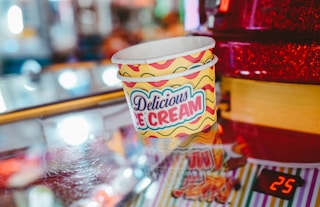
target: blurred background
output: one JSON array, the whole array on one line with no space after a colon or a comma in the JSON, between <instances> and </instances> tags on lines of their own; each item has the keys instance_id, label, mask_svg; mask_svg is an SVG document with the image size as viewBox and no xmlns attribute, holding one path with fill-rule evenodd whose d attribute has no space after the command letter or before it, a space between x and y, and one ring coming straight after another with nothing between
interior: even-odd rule
<instances>
[{"instance_id":1,"label":"blurred background","mask_svg":"<svg viewBox=\"0 0 320 207\"><path fill-rule=\"evenodd\" d=\"M201 1L195 0L0 0L0 114L50 103L117 90L121 90L121 83L116 77L117 69L116 65L111 63L111 56L117 51L140 42L176 36L183 36L200 25L199 5Z\"/></svg>"},{"instance_id":2,"label":"blurred background","mask_svg":"<svg viewBox=\"0 0 320 207\"><path fill-rule=\"evenodd\" d=\"M212 36L216 41L214 52L219 58L216 68L216 93L219 129L225 147L231 155L247 156L250 163L242 168L247 159L232 159L237 167L231 168L233 176L239 174L244 184L240 190L235 190L226 205L233 205L234 197L238 202L233 206L250 206L250 201L259 200L259 195L255 196L248 181L256 180L259 170L265 167L303 176L306 183L289 202L268 197L282 206L312 206L311 200L319 206L320 196L316 183L320 181L319 167L320 131L320 49L319 45L320 23L320 0L284 0L280 1L264 0L239 1L235 0L0 0L0 207L27 207L21 200L32 202L29 207L45 206L50 207L67 206L76 199L85 198L93 192L101 193L99 184L106 183L115 186L127 186L127 179L132 181L132 186L115 193L111 200L121 198L133 189L133 183L143 186L134 193L142 192L151 182L148 176L180 143L143 140L146 150L139 143L131 119L120 81L117 77L118 67L110 61L111 55L122 49L141 42L178 36L195 35ZM52 201L53 191L62 205L39 205L39 194L33 194L33 189L25 186L41 178L39 182L50 187L44 190ZM165 149L165 153L160 156L152 150L153 146ZM165 186L176 179L167 178L164 172ZM14 191L6 187L24 187L25 190ZM154 193L163 188L150 188ZM44 151L38 150L39 146L45 146ZM141 185L137 180L148 181ZM10 168L10 163L15 167L16 171ZM138 169L137 176L131 173ZM267 160L277 161L270 164ZM290 165L282 162L295 163ZM205 206L211 205L206 201Z\"/></svg>"},{"instance_id":3,"label":"blurred background","mask_svg":"<svg viewBox=\"0 0 320 207\"><path fill-rule=\"evenodd\" d=\"M198 0L1 0L0 5L0 75L22 73L32 66L33 70L42 70L51 64L102 60L109 59L117 50L143 41L175 36L184 35L188 30L199 26ZM192 21L188 21L188 26L184 23L187 16L193 16Z\"/></svg>"}]
</instances>

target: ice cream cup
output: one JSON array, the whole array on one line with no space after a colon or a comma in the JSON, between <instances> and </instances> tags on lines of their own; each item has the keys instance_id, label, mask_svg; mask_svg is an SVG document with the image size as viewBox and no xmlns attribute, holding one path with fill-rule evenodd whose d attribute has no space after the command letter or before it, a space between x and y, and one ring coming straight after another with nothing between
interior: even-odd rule
<instances>
[{"instance_id":1,"label":"ice cream cup","mask_svg":"<svg viewBox=\"0 0 320 207\"><path fill-rule=\"evenodd\" d=\"M145 78L143 77L127 77L118 73L118 78L123 82L123 88L133 121L135 128L139 134L145 137L163 138L174 137L182 137L199 132L213 125L217 121L216 110L215 83L215 65L217 58L215 55L211 62L183 72Z\"/></svg>"},{"instance_id":2,"label":"ice cream cup","mask_svg":"<svg viewBox=\"0 0 320 207\"><path fill-rule=\"evenodd\" d=\"M182 37L176 37L152 41L141 43L121 50L114 54L111 59L113 63L117 63L119 66L119 72L121 76L132 77L148 77L166 75L184 71L197 66L203 65L210 61L213 57L213 49L215 45L215 41L213 38L205 36L184 36Z\"/></svg>"}]
</instances>

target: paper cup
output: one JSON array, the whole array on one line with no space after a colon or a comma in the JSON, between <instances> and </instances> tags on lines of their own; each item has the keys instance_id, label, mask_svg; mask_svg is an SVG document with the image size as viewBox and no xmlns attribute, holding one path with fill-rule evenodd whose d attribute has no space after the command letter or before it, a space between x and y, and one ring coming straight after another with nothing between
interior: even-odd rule
<instances>
[{"instance_id":1,"label":"paper cup","mask_svg":"<svg viewBox=\"0 0 320 207\"><path fill-rule=\"evenodd\" d=\"M147 137L154 137L158 138L171 137L183 137L203 130L209 127L215 123L217 119L216 114L215 79L215 65L217 58L215 55L213 60L205 65L181 72L168 75L144 78L138 78L126 77L118 74L118 78L122 81L124 90L135 128L140 135Z\"/></svg>"},{"instance_id":2,"label":"paper cup","mask_svg":"<svg viewBox=\"0 0 320 207\"><path fill-rule=\"evenodd\" d=\"M177 37L147 42L135 45L119 51L113 55L111 59L113 63L117 63L119 66L119 72L121 76L132 77L148 77L172 74L173 73L182 72L191 68L205 64L212 60L213 56L213 49L215 45L215 42L213 38L204 36L186 36L182 37Z\"/></svg>"}]
</instances>

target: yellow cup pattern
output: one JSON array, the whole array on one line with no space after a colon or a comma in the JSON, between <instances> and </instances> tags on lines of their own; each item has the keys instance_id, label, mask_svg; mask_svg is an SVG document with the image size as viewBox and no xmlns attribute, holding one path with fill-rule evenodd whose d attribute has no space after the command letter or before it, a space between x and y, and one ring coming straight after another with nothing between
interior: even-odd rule
<instances>
[{"instance_id":1,"label":"yellow cup pattern","mask_svg":"<svg viewBox=\"0 0 320 207\"><path fill-rule=\"evenodd\" d=\"M131 65L123 64L119 64L119 72L122 76L131 77L147 77L165 75L184 71L191 68L205 64L212 60L213 56L213 52L211 48L206 50L202 51L195 54L185 56L174 59L165 60L160 62L148 64L141 64Z\"/></svg>"},{"instance_id":2,"label":"yellow cup pattern","mask_svg":"<svg viewBox=\"0 0 320 207\"><path fill-rule=\"evenodd\" d=\"M154 82L129 82L123 81L123 88L134 120L133 121L137 130L142 136L149 137L163 138L166 137L181 137L196 133L212 126L217 121L216 112L216 102L214 82L215 83L214 65L186 76L181 76L167 80L165 80ZM185 100L180 99L180 103L169 105L169 98L175 97L179 94L189 94ZM142 110L141 104L148 108L148 110ZM162 103L168 106L159 107ZM201 110L197 107L201 105ZM148 103L144 100L148 99ZM163 100L161 104L159 100ZM188 115L187 119L184 115ZM195 105L197 105L195 110Z\"/></svg>"}]
</instances>

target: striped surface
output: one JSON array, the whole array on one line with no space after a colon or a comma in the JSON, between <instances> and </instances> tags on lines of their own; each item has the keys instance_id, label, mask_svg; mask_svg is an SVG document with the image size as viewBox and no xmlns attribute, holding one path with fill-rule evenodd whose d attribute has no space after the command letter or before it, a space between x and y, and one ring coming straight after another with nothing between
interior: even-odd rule
<instances>
[{"instance_id":1,"label":"striped surface","mask_svg":"<svg viewBox=\"0 0 320 207\"><path fill-rule=\"evenodd\" d=\"M243 167L235 171L231 172L232 176L241 178L242 188L237 192L233 191L229 198L230 206L267 206L265 207L273 206L277 206L279 207L284 206L288 207L292 206L297 207L304 206L308 206L313 207L320 206L320 177L319 168L300 168L284 167L268 165L261 165L256 163L249 163ZM301 178L305 180L305 185L301 187L297 187L293 200L286 200L271 196L256 192L251 190L256 179L260 172L264 168L300 176ZM214 206L220 206L218 205L211 205Z\"/></svg>"},{"instance_id":2,"label":"striped surface","mask_svg":"<svg viewBox=\"0 0 320 207\"><path fill-rule=\"evenodd\" d=\"M164 129L160 129L156 131L148 130L138 130L139 134L145 137L180 137L202 131L204 129L208 128L215 123L217 119L216 114L216 107L215 84L214 86L215 79L214 70L214 66L194 73L193 74L175 78L169 80L165 80L156 82L123 82L123 88L126 94L127 100L130 102L130 95L132 90L140 89L148 93L155 88L163 90L169 87L176 89L180 87L184 87L186 84L190 84L193 88L194 92L201 90L205 93L205 101L204 99L205 110L202 114L191 120L173 127L169 127ZM132 106L133 104L131 102L130 105Z\"/></svg>"},{"instance_id":3,"label":"striped surface","mask_svg":"<svg viewBox=\"0 0 320 207\"><path fill-rule=\"evenodd\" d=\"M290 167L290 163L283 166L269 162L260 162L259 160L249 159L246 165L233 171L227 172L226 176L230 176L234 178L240 178L241 188L237 191L233 190L229 196L228 200L225 204L221 204L214 202L210 203L183 199L182 197L176 199L171 196L171 191L182 183L183 177L183 169L186 169L187 165L187 160L181 156L167 171L162 174L158 181L158 186L152 186L144 193L127 205L130 206L175 207L257 207L255 206L264 207L316 207L320 206L320 176L319 163L314 166L309 168L307 167L302 168ZM299 176L306 181L303 187L297 187L293 200L286 200L253 191L252 188L255 180L263 168L270 169ZM151 196L153 190L153 196Z\"/></svg>"}]
</instances>

